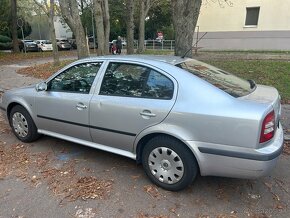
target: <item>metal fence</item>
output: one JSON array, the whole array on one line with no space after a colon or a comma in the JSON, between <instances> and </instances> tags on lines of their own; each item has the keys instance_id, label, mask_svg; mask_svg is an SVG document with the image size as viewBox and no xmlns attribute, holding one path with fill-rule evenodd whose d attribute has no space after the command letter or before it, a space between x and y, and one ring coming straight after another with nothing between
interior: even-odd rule
<instances>
[{"instance_id":1,"label":"metal fence","mask_svg":"<svg viewBox=\"0 0 290 218\"><path fill-rule=\"evenodd\" d=\"M162 50L174 50L175 44L175 40L145 40L144 43L145 49ZM134 44L135 48L137 49L139 46L137 39Z\"/></svg>"}]
</instances>

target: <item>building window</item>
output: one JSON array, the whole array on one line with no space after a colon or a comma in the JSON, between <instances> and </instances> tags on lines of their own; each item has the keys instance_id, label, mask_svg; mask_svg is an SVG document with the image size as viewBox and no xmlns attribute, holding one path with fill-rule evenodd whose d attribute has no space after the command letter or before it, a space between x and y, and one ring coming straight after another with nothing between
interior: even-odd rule
<instances>
[{"instance_id":1,"label":"building window","mask_svg":"<svg viewBox=\"0 0 290 218\"><path fill-rule=\"evenodd\" d=\"M248 7L250 8L246 8L246 15L245 26L257 26L258 24L259 15L260 7Z\"/></svg>"}]
</instances>

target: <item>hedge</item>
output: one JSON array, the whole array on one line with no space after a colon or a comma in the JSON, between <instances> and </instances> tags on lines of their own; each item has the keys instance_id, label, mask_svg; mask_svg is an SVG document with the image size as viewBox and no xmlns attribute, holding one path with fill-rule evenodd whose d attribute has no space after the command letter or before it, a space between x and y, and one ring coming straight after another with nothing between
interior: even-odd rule
<instances>
[{"instance_id":1,"label":"hedge","mask_svg":"<svg viewBox=\"0 0 290 218\"><path fill-rule=\"evenodd\" d=\"M0 41L0 50L11 50L12 48L12 43L11 42L1 43Z\"/></svg>"},{"instance_id":2,"label":"hedge","mask_svg":"<svg viewBox=\"0 0 290 218\"><path fill-rule=\"evenodd\" d=\"M12 39L6 36L2 35L0 35L0 43L7 43L12 41Z\"/></svg>"}]
</instances>

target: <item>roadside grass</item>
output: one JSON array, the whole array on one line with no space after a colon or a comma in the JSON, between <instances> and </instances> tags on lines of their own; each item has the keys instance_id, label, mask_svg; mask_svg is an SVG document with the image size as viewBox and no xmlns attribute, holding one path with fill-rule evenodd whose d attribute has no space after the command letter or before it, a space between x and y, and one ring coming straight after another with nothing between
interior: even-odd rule
<instances>
[{"instance_id":1,"label":"roadside grass","mask_svg":"<svg viewBox=\"0 0 290 218\"><path fill-rule=\"evenodd\" d=\"M148 55L174 55L174 51L172 50L159 50L147 49L141 54Z\"/></svg>"},{"instance_id":2,"label":"roadside grass","mask_svg":"<svg viewBox=\"0 0 290 218\"><path fill-rule=\"evenodd\" d=\"M60 65L56 66L54 66L53 62L50 62L43 64L33 66L19 69L17 72L17 73L28 76L37 78L42 79L44 80L48 78L53 74L68 64L74 61L75 60L63 60L65 61L60 61Z\"/></svg>"},{"instance_id":3,"label":"roadside grass","mask_svg":"<svg viewBox=\"0 0 290 218\"><path fill-rule=\"evenodd\" d=\"M290 50L202 50L199 52L204 52L204 53L208 52L213 53L240 53L244 54L245 53L254 54L258 53L263 54L290 54Z\"/></svg>"},{"instance_id":4,"label":"roadside grass","mask_svg":"<svg viewBox=\"0 0 290 218\"><path fill-rule=\"evenodd\" d=\"M279 92L282 98L282 102L290 103L290 61L283 61L261 60L208 60L204 61L210 64L232 73L242 78L247 79L253 79L256 83L265 85L269 85L275 87Z\"/></svg>"},{"instance_id":5,"label":"roadside grass","mask_svg":"<svg viewBox=\"0 0 290 218\"><path fill-rule=\"evenodd\" d=\"M49 51L45 52L27 52L26 54L22 52L18 53L2 52L0 50L0 65L3 64L17 63L18 62L24 60L28 60L35 59L52 57L52 52ZM64 57L76 55L76 50L71 50L73 51L59 51L59 53L60 57Z\"/></svg>"}]
</instances>

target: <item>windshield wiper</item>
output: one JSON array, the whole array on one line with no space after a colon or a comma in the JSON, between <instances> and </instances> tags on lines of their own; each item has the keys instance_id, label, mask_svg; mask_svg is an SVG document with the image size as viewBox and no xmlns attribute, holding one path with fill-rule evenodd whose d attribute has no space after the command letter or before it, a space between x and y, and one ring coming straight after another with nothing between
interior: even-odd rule
<instances>
[{"instance_id":1,"label":"windshield wiper","mask_svg":"<svg viewBox=\"0 0 290 218\"><path fill-rule=\"evenodd\" d=\"M250 88L252 89L256 87L256 84L254 80L250 79L248 81L250 84Z\"/></svg>"}]
</instances>

